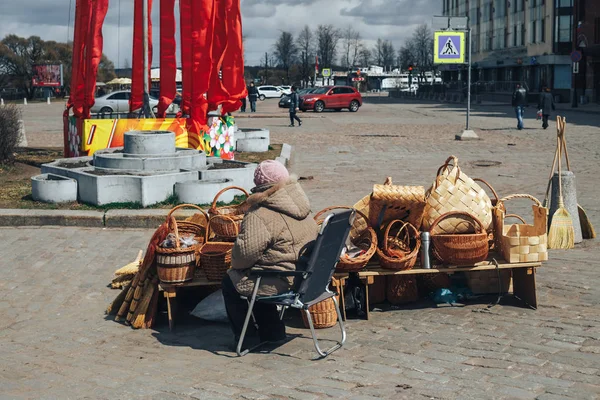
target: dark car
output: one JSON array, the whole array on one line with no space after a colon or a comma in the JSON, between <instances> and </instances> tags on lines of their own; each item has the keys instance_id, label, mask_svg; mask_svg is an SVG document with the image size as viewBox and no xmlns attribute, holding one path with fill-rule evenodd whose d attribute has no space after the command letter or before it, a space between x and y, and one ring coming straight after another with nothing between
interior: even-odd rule
<instances>
[{"instance_id":1,"label":"dark car","mask_svg":"<svg viewBox=\"0 0 600 400\"><path fill-rule=\"evenodd\" d=\"M343 108L347 108L352 112L356 112L362 105L362 96L355 88L348 86L326 86L324 87L317 88L310 93L301 96L300 108L303 112L311 108L316 112L321 112L326 109L333 109L340 112Z\"/></svg>"},{"instance_id":2,"label":"dark car","mask_svg":"<svg viewBox=\"0 0 600 400\"><path fill-rule=\"evenodd\" d=\"M279 103L279 107L282 108L289 108L291 99L289 95L285 95L280 99ZM300 97L300 105L302 102L302 95L310 93L316 89L314 88L304 88L306 89L301 89L297 90L297 92Z\"/></svg>"}]
</instances>

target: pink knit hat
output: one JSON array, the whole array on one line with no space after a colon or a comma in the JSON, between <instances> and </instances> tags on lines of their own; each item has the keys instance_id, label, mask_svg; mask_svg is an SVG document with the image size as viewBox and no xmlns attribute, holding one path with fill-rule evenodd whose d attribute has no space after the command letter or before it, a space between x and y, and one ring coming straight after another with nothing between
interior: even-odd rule
<instances>
[{"instance_id":1,"label":"pink knit hat","mask_svg":"<svg viewBox=\"0 0 600 400\"><path fill-rule=\"evenodd\" d=\"M284 165L278 161L274 160L266 160L259 164L255 171L254 178L254 185L259 186L275 183L289 179L289 173Z\"/></svg>"}]
</instances>

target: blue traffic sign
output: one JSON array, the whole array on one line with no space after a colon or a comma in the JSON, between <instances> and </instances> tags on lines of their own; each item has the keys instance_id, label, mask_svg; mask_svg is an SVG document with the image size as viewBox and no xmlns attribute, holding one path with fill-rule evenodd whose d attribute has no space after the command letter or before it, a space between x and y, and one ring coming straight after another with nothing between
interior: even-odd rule
<instances>
[{"instance_id":1,"label":"blue traffic sign","mask_svg":"<svg viewBox=\"0 0 600 400\"><path fill-rule=\"evenodd\" d=\"M571 52L570 57L572 62L578 62L582 60L582 55L581 51L576 50Z\"/></svg>"}]
</instances>

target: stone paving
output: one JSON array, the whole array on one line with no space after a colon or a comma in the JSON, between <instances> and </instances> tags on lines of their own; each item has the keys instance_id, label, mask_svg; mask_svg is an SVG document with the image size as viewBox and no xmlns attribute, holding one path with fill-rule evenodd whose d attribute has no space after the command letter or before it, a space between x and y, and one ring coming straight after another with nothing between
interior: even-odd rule
<instances>
[{"instance_id":1,"label":"stone paving","mask_svg":"<svg viewBox=\"0 0 600 400\"><path fill-rule=\"evenodd\" d=\"M348 345L325 360L315 361L310 337L296 317L289 320L289 333L300 336L268 353L256 353L237 359L228 347L232 337L226 325L202 322L181 314L175 332L169 332L162 312L157 329L136 331L104 318L104 309L117 293L107 287L114 270L132 260L151 235L151 231L45 227L0 229L0 271L0 398L181 399L310 399L333 398L358 399L485 399L489 398L544 399L591 399L600 397L600 285L598 241L587 241L572 251L551 251L550 260L537 272L539 310L522 309L515 300L508 298L488 309L488 297L462 307L436 306L426 301L393 310L373 313L370 321L351 320L348 324ZM463 143L452 140L464 123L464 112L455 106L411 103L368 103L357 113L324 113L321 118L308 118L301 128L287 128L287 119L244 119L244 127L266 126L271 129L273 141L294 144L293 172L314 179L302 181L316 211L328 205L350 205L369 192L372 185L391 175L397 184L430 184L437 169L449 154L457 155L466 174L487 178L501 195L524 191L543 198L554 149L555 124L546 131L537 128L540 124L530 117L523 132L513 128L516 123L509 107L482 107L473 112L472 125L483 140ZM567 112L569 151L578 181L579 200L600 229L600 212L596 199L600 194L598 173L600 116ZM515 202L513 210L531 219L528 203ZM500 161L500 166L483 168L474 166L477 160ZM321 336L335 338L337 329L319 330Z\"/></svg>"}]
</instances>

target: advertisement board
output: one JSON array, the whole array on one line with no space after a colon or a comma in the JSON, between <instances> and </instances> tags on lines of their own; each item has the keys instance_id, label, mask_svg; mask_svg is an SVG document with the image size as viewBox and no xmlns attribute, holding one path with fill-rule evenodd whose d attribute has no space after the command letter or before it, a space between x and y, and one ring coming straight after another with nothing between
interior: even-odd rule
<instances>
[{"instance_id":1,"label":"advertisement board","mask_svg":"<svg viewBox=\"0 0 600 400\"><path fill-rule=\"evenodd\" d=\"M63 87L63 68L62 64L39 64L37 65L33 65L32 70L32 87Z\"/></svg>"}]
</instances>

